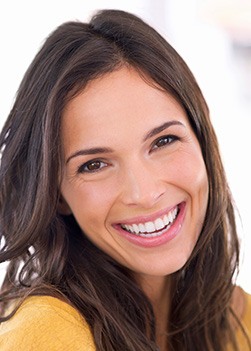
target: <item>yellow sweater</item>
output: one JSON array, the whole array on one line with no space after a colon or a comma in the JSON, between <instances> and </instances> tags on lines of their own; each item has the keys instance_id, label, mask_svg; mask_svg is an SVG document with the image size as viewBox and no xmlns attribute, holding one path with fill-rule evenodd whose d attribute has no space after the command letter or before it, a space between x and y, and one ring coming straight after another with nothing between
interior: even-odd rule
<instances>
[{"instance_id":1,"label":"yellow sweater","mask_svg":"<svg viewBox=\"0 0 251 351\"><path fill-rule=\"evenodd\" d=\"M91 333L87 324L76 310L65 302L55 298L47 296L34 296L28 298L22 305L13 317L8 321L0 325L0 350L3 351L96 351Z\"/></svg>"},{"instance_id":2,"label":"yellow sweater","mask_svg":"<svg viewBox=\"0 0 251 351\"><path fill-rule=\"evenodd\" d=\"M14 316L8 321L0 325L0 350L3 351L95 351L94 341L88 325L78 312L72 307L66 303L52 297L46 296L34 296L27 299ZM251 338L251 295L247 295L247 302L243 318L243 322ZM237 336L241 351L249 351L242 333L238 329ZM229 347L226 351L232 351Z\"/></svg>"}]
</instances>

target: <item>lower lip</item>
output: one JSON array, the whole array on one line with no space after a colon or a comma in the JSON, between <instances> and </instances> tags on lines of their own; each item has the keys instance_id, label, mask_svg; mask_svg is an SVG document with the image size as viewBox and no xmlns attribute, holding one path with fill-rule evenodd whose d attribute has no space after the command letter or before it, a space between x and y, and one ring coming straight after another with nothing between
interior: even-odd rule
<instances>
[{"instance_id":1,"label":"lower lip","mask_svg":"<svg viewBox=\"0 0 251 351\"><path fill-rule=\"evenodd\" d=\"M155 237L149 238L130 233L122 229L120 225L116 225L116 228L119 232L121 236L122 236L132 243L139 246L147 248L150 248L158 246L163 245L168 242L175 238L179 233L183 223L185 215L185 203L181 203L179 206L179 212L175 220L169 228L160 235Z\"/></svg>"}]
</instances>

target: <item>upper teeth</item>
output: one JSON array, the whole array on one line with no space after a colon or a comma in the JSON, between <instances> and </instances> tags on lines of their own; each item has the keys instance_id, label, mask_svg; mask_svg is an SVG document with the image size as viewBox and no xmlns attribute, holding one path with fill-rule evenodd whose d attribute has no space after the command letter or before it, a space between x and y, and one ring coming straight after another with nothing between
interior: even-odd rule
<instances>
[{"instance_id":1,"label":"upper teeth","mask_svg":"<svg viewBox=\"0 0 251 351\"><path fill-rule=\"evenodd\" d=\"M128 224L122 224L121 227L134 234L153 233L157 231L160 231L173 222L176 217L178 211L178 207L177 207L171 211L167 214L162 217L158 218L154 221L149 221L144 223L127 225Z\"/></svg>"}]
</instances>

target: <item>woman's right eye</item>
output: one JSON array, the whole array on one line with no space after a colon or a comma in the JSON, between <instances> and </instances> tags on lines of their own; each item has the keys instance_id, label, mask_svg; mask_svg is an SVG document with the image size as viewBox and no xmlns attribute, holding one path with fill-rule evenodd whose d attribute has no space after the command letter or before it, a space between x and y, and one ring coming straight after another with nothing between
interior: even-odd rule
<instances>
[{"instance_id":1,"label":"woman's right eye","mask_svg":"<svg viewBox=\"0 0 251 351\"><path fill-rule=\"evenodd\" d=\"M94 173L99 171L103 168L107 166L107 163L104 162L100 160L92 160L85 163L78 168L78 173Z\"/></svg>"}]
</instances>

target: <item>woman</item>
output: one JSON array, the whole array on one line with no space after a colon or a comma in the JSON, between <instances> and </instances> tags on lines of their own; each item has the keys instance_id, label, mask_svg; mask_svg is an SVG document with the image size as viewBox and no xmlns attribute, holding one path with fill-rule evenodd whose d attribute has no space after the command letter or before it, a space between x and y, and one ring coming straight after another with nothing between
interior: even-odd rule
<instances>
[{"instance_id":1,"label":"woman","mask_svg":"<svg viewBox=\"0 0 251 351\"><path fill-rule=\"evenodd\" d=\"M153 29L134 15L122 11L104 10L93 17L89 23L72 22L63 24L49 36L28 70L22 82L13 108L1 134L1 231L3 247L0 255L1 261L10 261L1 294L2 310L0 337L0 350L104 350L108 351L185 350L249 350L251 299L243 290L234 286L234 277L238 266L239 250L232 200L220 158L216 137L210 121L207 105L195 80L185 63L171 46Z\"/></svg>"}]
</instances>

